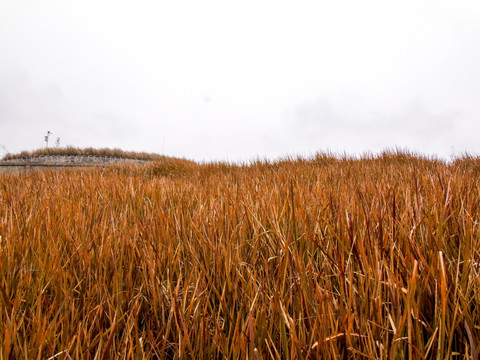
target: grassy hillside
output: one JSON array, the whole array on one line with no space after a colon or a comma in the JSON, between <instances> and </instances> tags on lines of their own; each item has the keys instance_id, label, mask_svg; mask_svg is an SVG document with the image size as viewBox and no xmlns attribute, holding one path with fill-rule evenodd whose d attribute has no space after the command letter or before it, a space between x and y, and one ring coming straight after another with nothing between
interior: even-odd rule
<instances>
[{"instance_id":1,"label":"grassy hillside","mask_svg":"<svg viewBox=\"0 0 480 360\"><path fill-rule=\"evenodd\" d=\"M97 156L108 157L123 158L139 160L159 161L165 159L165 156L150 153L140 152L129 152L118 149L100 148L102 149L88 148L85 149L70 147L64 148L44 148L33 151L25 151L15 154L8 154L4 156L2 160L10 160L42 156L50 156L54 155L67 156Z\"/></svg>"},{"instance_id":2,"label":"grassy hillside","mask_svg":"<svg viewBox=\"0 0 480 360\"><path fill-rule=\"evenodd\" d=\"M164 163L0 176L0 358L47 358L59 353L58 358L86 359L105 358L227 358L231 359L296 358L419 358L476 358L480 344L480 212L479 159L465 158L451 164L405 154L385 154L377 158L341 159L320 155L310 160L286 160L273 163L260 161L244 166L169 161Z\"/></svg>"}]
</instances>

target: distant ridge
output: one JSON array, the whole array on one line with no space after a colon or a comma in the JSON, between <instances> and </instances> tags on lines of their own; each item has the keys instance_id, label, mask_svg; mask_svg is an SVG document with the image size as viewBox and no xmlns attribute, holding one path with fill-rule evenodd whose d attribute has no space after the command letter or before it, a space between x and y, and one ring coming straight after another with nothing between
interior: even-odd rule
<instances>
[{"instance_id":1,"label":"distant ridge","mask_svg":"<svg viewBox=\"0 0 480 360\"><path fill-rule=\"evenodd\" d=\"M142 152L128 152L117 149L110 149L106 148L98 149L89 148L83 149L69 147L67 148L61 148L43 149L32 151L26 151L16 154L8 154L0 160L0 174L4 174L44 170L91 167L100 167L117 164L122 165L144 165L150 171L150 175L155 174L168 175L181 173L186 174L198 165L192 160Z\"/></svg>"},{"instance_id":2,"label":"distant ridge","mask_svg":"<svg viewBox=\"0 0 480 360\"><path fill-rule=\"evenodd\" d=\"M15 154L7 154L2 159L3 162L30 162L43 163L47 162L52 163L64 162L71 163L73 162L78 163L84 162L91 163L109 163L123 161L129 162L160 161L169 158L162 155L152 153L140 152L129 152L118 149L100 148L101 149L90 148L80 149L82 148L67 147L65 148L52 148L40 149L32 151L25 151Z\"/></svg>"},{"instance_id":3,"label":"distant ridge","mask_svg":"<svg viewBox=\"0 0 480 360\"><path fill-rule=\"evenodd\" d=\"M93 155L36 155L34 156L30 156L5 160L1 161L0 164L11 165L100 165L118 163L145 163L153 161L151 160L143 160L121 157L117 157Z\"/></svg>"}]
</instances>

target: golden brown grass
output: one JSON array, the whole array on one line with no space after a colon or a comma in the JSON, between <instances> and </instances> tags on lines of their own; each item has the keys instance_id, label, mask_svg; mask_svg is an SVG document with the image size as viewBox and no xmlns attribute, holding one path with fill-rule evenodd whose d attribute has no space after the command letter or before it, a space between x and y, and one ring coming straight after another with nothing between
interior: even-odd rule
<instances>
[{"instance_id":1,"label":"golden brown grass","mask_svg":"<svg viewBox=\"0 0 480 360\"><path fill-rule=\"evenodd\" d=\"M286 160L273 163L259 161L247 166L174 162L65 171L0 175L0 359L100 359L203 358L254 359L279 358L434 359L455 358L478 359L480 332L480 188L478 179L480 160L466 157L451 164L400 153L387 153L377 158L341 159L319 155L313 159Z\"/></svg>"}]
</instances>

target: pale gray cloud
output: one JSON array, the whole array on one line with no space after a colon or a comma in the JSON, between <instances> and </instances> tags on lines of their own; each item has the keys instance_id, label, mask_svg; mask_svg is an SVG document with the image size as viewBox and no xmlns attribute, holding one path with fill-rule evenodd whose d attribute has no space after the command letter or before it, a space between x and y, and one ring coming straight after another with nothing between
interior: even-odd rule
<instances>
[{"instance_id":1,"label":"pale gray cloud","mask_svg":"<svg viewBox=\"0 0 480 360\"><path fill-rule=\"evenodd\" d=\"M67 2L41 1L0 1L0 142L13 152L43 146L43 135L50 129L64 144L76 146L118 147L128 150L160 152L202 160L215 159L241 160L258 157L275 157L318 150L341 149L352 151L376 150L397 145L443 154L450 153L452 145L456 150L480 151L476 136L479 132L480 104L480 6L476 0L463 0L452 5L451 1L410 0L394 3L377 0L358 1L348 0L321 2L312 0L286 1L262 1L246 0L235 4L219 0L161 2L150 0L136 2L125 0Z\"/></svg>"},{"instance_id":2,"label":"pale gray cloud","mask_svg":"<svg viewBox=\"0 0 480 360\"><path fill-rule=\"evenodd\" d=\"M439 112L429 108L419 99L413 99L398 109L394 109L390 112L367 112L360 106L356 107L352 104L346 112L345 108L349 105L338 105L324 98L316 101L299 105L292 114L291 121L291 131L297 142L303 144L303 151L313 152L319 150L333 150L338 152L359 153L368 151L373 152L378 152L388 148L400 148L434 154L447 158L453 150L462 151L468 143L471 151L479 151L480 148L472 143L473 136L480 127L474 123L468 126L468 117L462 111L453 109L448 111Z\"/></svg>"}]
</instances>

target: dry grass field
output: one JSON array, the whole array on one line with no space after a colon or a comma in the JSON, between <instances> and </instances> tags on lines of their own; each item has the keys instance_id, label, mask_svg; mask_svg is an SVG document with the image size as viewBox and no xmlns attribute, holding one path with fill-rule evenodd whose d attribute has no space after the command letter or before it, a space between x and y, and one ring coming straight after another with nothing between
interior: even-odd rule
<instances>
[{"instance_id":1,"label":"dry grass field","mask_svg":"<svg viewBox=\"0 0 480 360\"><path fill-rule=\"evenodd\" d=\"M478 359L480 343L480 160L466 157L450 164L405 153L386 153L378 157L343 159L320 155L310 159L293 159L272 163L259 161L248 165L202 164L176 160L139 165L115 165L99 168L0 175L0 359L330 359Z\"/></svg>"}]
</instances>

